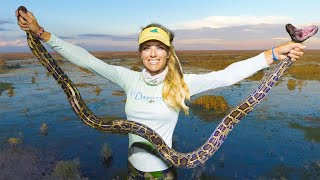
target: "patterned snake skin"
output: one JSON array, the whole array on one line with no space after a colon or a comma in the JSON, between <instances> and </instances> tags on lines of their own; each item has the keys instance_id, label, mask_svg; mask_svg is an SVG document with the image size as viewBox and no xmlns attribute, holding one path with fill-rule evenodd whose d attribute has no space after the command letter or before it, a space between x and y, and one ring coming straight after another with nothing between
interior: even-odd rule
<instances>
[{"instance_id":1,"label":"patterned snake skin","mask_svg":"<svg viewBox=\"0 0 320 180\"><path fill-rule=\"evenodd\" d=\"M142 124L128 120L122 119L109 121L95 115L91 112L85 103L76 87L73 83L57 64L41 43L40 40L29 32L27 32L27 39L28 45L33 53L63 89L73 110L85 124L103 132L111 133L126 134L130 133L138 135L148 140L155 146L158 151L160 156L167 162L177 167L188 168L193 168L206 162L219 148L225 140L228 134L240 120L243 117L253 110L253 109L260 101L264 99L270 90L283 75L286 70L292 63L291 59L288 57L279 63L275 69L249 97L224 117L207 141L200 147L192 152L186 153L180 153L168 147L168 146L157 133L150 128ZM317 26L310 26L302 30L297 29L290 25L285 26L293 41L301 42L314 35L317 31ZM18 8L24 11L28 11L23 7Z\"/></svg>"}]
</instances>

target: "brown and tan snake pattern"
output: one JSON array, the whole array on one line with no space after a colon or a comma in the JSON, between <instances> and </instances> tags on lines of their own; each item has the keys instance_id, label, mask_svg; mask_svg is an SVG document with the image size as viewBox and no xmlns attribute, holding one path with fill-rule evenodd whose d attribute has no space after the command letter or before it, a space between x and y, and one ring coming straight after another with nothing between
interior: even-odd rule
<instances>
[{"instance_id":1,"label":"brown and tan snake pattern","mask_svg":"<svg viewBox=\"0 0 320 180\"><path fill-rule=\"evenodd\" d=\"M215 130L205 143L200 147L192 152L186 153L180 153L168 147L168 146L157 133L150 128L142 124L132 121L124 119L110 121L97 116L92 113L87 106L76 87L73 83L57 64L56 62L40 42L41 41L29 32L27 32L27 39L28 45L33 53L41 63L55 79L64 91L73 110L85 124L106 133L111 133L126 134L130 133L138 135L146 139L152 143L158 151L160 156L169 163L177 167L192 168L204 163L217 151L226 138L228 134L240 120L243 117L253 110L253 109L260 101L264 99L269 91L282 76L286 70L292 63L291 59L288 57L284 60L280 62L274 70L259 86L249 97L224 117ZM317 31L317 26L310 26L304 29L297 29L291 25L289 23L286 28L293 41L301 42L314 35Z\"/></svg>"}]
</instances>

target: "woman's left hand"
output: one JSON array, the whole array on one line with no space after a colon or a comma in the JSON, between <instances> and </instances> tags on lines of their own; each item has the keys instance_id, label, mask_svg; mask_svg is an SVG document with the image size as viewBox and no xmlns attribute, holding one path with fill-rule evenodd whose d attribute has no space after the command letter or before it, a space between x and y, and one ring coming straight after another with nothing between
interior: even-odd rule
<instances>
[{"instance_id":1,"label":"woman's left hand","mask_svg":"<svg viewBox=\"0 0 320 180\"><path fill-rule=\"evenodd\" d=\"M304 52L304 49L307 47L301 44L303 43L297 43L290 41L292 42L288 42L274 48L274 54L277 58L279 61L283 60L288 56L290 57L292 61L295 61L299 59L303 56ZM266 58L268 62L269 65L274 62L271 48L270 50L266 51Z\"/></svg>"}]
</instances>

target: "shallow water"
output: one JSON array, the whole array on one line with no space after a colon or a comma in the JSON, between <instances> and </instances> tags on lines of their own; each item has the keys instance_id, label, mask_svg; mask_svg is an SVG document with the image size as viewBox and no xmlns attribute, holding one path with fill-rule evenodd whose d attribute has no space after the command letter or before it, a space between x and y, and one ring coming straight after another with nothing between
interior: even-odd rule
<instances>
[{"instance_id":1,"label":"shallow water","mask_svg":"<svg viewBox=\"0 0 320 180\"><path fill-rule=\"evenodd\" d=\"M312 178L320 172L320 167L311 168L312 162L320 162L320 88L319 81L303 81L301 87L293 90L288 90L287 81L293 77L285 77L281 84L273 88L267 98L257 106L255 110L243 119L229 135L225 142L214 156L206 162L204 166L194 169L178 169L179 179L238 179L276 178L285 177L291 179ZM37 62L33 60L18 61L11 63L20 63L22 67L0 75L0 83L12 83L13 93L8 90L3 90L0 97L0 142L6 142L9 137L22 137L24 146L33 147L45 152L52 152L57 160L65 160L79 159L82 175L91 179L109 179L121 177L126 173L128 136L120 135L106 134L95 130L85 125L78 118L70 107L62 90L51 77L46 75L45 69ZM78 67L67 62L62 64L62 67L75 84L91 83L95 86L79 87L82 96L87 102L90 109L96 114L102 116L108 115L125 118L124 109L124 96L115 96L111 95L120 88L101 77L80 71ZM186 152L191 151L203 144L214 130L220 119L208 121L202 119L191 112L190 116L186 116L181 113L174 135L175 146L179 151ZM238 84L229 87L211 90L199 95L207 94L224 96L230 105L234 107L247 97L261 82L244 80ZM101 150L104 143L108 143L113 151L113 158L111 166L104 166L101 154ZM40 134L40 125L45 122L48 126L48 134L44 136ZM202 72L206 70L193 68L185 70L189 72ZM94 91L97 85L103 90L98 94ZM5 143L1 143L0 147L5 147Z\"/></svg>"}]
</instances>

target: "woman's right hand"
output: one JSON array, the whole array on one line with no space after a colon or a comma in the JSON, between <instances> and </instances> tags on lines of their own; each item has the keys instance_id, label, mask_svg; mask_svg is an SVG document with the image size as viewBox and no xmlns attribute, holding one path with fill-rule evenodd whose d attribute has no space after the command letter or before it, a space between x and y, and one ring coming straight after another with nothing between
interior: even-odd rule
<instances>
[{"instance_id":1,"label":"woman's right hand","mask_svg":"<svg viewBox=\"0 0 320 180\"><path fill-rule=\"evenodd\" d=\"M26 13L21 10L16 10L15 14L17 18L17 23L23 31L27 32L28 31L32 33L32 34L36 36L41 35L41 37L40 38L46 42L47 41L50 39L50 33L48 32L40 33L44 30L43 29L38 23L34 15L29 11Z\"/></svg>"},{"instance_id":2,"label":"woman's right hand","mask_svg":"<svg viewBox=\"0 0 320 180\"><path fill-rule=\"evenodd\" d=\"M32 13L32 12L29 11L26 13L21 10L16 10L16 14L18 22L18 24L23 31L29 31L34 35L36 35L40 33L42 29L40 25L38 23L36 19Z\"/></svg>"}]
</instances>

